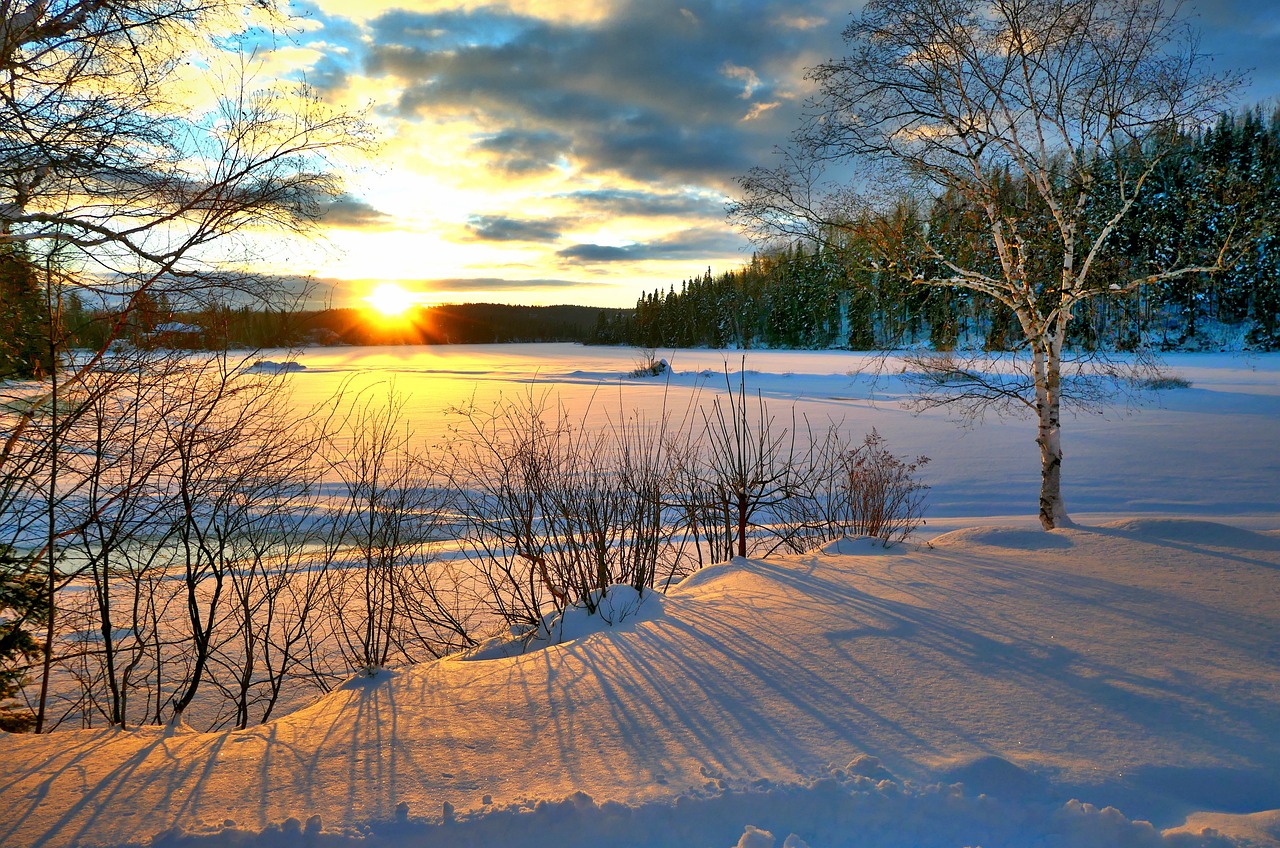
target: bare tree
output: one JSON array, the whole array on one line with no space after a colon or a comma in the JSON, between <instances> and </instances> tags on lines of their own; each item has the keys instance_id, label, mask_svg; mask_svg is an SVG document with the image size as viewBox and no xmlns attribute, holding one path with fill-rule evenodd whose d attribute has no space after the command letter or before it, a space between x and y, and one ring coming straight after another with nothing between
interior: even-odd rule
<instances>
[{"instance_id":1,"label":"bare tree","mask_svg":"<svg viewBox=\"0 0 1280 848\"><path fill-rule=\"evenodd\" d=\"M240 709L248 695L271 706L261 678L283 673L264 645L274 641L273 623L282 579L301 562L298 510L306 510L314 449L307 441L309 429L292 415L279 377L245 372L246 363L221 356L130 350L85 376L63 401L79 411L72 426L62 429L57 494L47 519L52 587L45 595L56 600L57 627L48 629L35 712L48 730L74 717L88 725L99 712L111 725L163 721L170 702L186 711L212 667L244 686L231 698ZM48 433L44 417L31 419L25 440ZM78 693L65 683L68 673L79 682ZM251 607L254 620L235 614ZM56 675L60 682L55 696L50 685ZM212 682L231 693L225 679Z\"/></svg>"},{"instance_id":2,"label":"bare tree","mask_svg":"<svg viewBox=\"0 0 1280 848\"><path fill-rule=\"evenodd\" d=\"M321 583L308 573L307 521L316 511L315 485L322 467L314 458L322 439L303 422L294 420L282 409L277 409L271 421L241 439L253 445L245 458L256 470L249 476L229 478L242 514L228 529L233 533L228 603L221 634L210 659L217 671L212 679L232 705L234 728L246 728L252 720L267 721L279 700L287 678L309 659L301 633L320 610Z\"/></svg>"},{"instance_id":3,"label":"bare tree","mask_svg":"<svg viewBox=\"0 0 1280 848\"><path fill-rule=\"evenodd\" d=\"M54 597L67 580L56 565L68 528L57 526L59 500L65 501L67 486L60 479L63 439L82 411L73 399L106 358L108 343L126 332L138 315L158 302L189 309L209 301L259 302L284 295L276 283L244 272L236 262L238 240L271 231L304 234L339 190L335 157L370 140L360 119L330 110L305 86L252 84L253 62L227 48L250 27L281 28L287 22L274 0L3 0L0 4L0 251L25 263L43 294L49 378L41 395L20 409L6 409L0 424L0 507L30 504L21 492L39 481L46 491L42 555L25 563L42 563L46 587L44 657L36 729L42 730L58 610ZM60 316L64 294L113 313L102 347L86 357L70 358ZM229 69L212 75L203 103L183 74L188 61Z\"/></svg>"},{"instance_id":4,"label":"bare tree","mask_svg":"<svg viewBox=\"0 0 1280 848\"><path fill-rule=\"evenodd\" d=\"M1040 520L1046 529L1070 523L1061 493L1062 350L1074 308L1084 301L1184 275L1221 270L1222 260L1137 269L1123 282L1101 285L1096 270L1115 247L1113 236L1160 163L1175 152L1176 132L1205 122L1237 80L1207 73L1193 33L1185 26L1176 0L871 0L844 31L849 55L810 69L821 92L811 116L776 170L755 170L742 180L744 195L733 214L756 234L825 237L869 223L871 244L880 244L876 268L923 285L959 287L989 296L1013 312L1020 330L1029 380L1018 394L1036 416L1041 465ZM855 164L875 169L875 180L922 190L932 202L961 202L982 218L985 243L950 244L923 225L887 232L876 226L877 217L858 214L872 203L847 179L830 182L832 170ZM953 369L940 385L965 385L965 373ZM981 392L967 397L985 403Z\"/></svg>"},{"instance_id":5,"label":"bare tree","mask_svg":"<svg viewBox=\"0 0 1280 848\"><path fill-rule=\"evenodd\" d=\"M191 362L181 381L171 382L164 390L177 398L170 417L158 422L170 454L162 473L162 489L168 497L167 520L171 527L186 609L184 637L191 650L183 677L172 698L172 719L180 721L201 687L222 638L234 581L251 552L252 526L282 505L308 476L306 467L315 452L312 444L289 436L294 426L285 397L270 377L243 373L246 363L215 354L199 366Z\"/></svg>"},{"instance_id":6,"label":"bare tree","mask_svg":"<svg viewBox=\"0 0 1280 848\"><path fill-rule=\"evenodd\" d=\"M146 688L146 665L168 610L160 565L165 540L162 517L165 500L157 490L158 476L170 458L167 442L156 422L172 417L165 395L152 389L176 377L183 365L175 355L130 351L109 371L98 370L85 378L77 404L83 411L82 424L68 434L84 460L73 468L81 495L63 519L62 538L79 565L67 578L88 577L95 608L85 624L97 632L96 651L84 657L87 701L113 725L124 726L130 721L134 690L146 692L137 720L159 719L160 695Z\"/></svg>"},{"instance_id":7,"label":"bare tree","mask_svg":"<svg viewBox=\"0 0 1280 848\"><path fill-rule=\"evenodd\" d=\"M285 25L274 3L227 0L42 0L3 3L0 41L0 246L21 245L33 266L45 270L44 290L81 293L87 303L111 305L116 316L106 335L108 341L123 332L137 311L160 300L190 307L210 299L246 301L279 295L279 286L239 270L229 259L236 238L255 232L304 232L339 191L334 156L369 140L365 125L349 115L331 112L306 87L254 86L251 61L214 76L202 106L180 73L187 61L227 55L223 47L245 28L245 13L251 11L266 26ZM63 380L68 388L96 366L105 349L81 361ZM11 459L22 422L0 441L0 469Z\"/></svg>"},{"instance_id":8,"label":"bare tree","mask_svg":"<svg viewBox=\"0 0 1280 848\"><path fill-rule=\"evenodd\" d=\"M702 443L691 454L698 468L685 476L694 482L693 502L702 515L701 521L709 536L732 542L732 553L745 558L751 548L750 534L760 513L769 514L799 490L802 477L813 469L803 460L804 446L797 446L796 422L793 407L790 426L779 428L759 393L752 413L743 369L736 392L726 368L726 395L713 398L710 411L702 410ZM719 517L718 526L710 516Z\"/></svg>"},{"instance_id":9,"label":"bare tree","mask_svg":"<svg viewBox=\"0 0 1280 848\"><path fill-rule=\"evenodd\" d=\"M467 609L458 607L451 574L435 568L439 530L446 518L445 489L435 477L426 453L413 440L402 414L406 399L392 388L384 398L369 394L355 396L327 448L329 471L336 476L340 500L331 514L326 573L331 619L348 663L370 675L387 666L393 657L415 662L471 643Z\"/></svg>"},{"instance_id":10,"label":"bare tree","mask_svg":"<svg viewBox=\"0 0 1280 848\"><path fill-rule=\"evenodd\" d=\"M543 520L551 460L548 443L554 439L557 426L546 419L546 398L531 394L522 401L499 404L492 409L479 409L474 403L452 410L459 418L449 444L451 488L458 493L464 525L462 538L469 559L480 565L477 570L483 586L481 593L491 614L514 628L529 629L537 626L548 602L563 607L567 602L562 591L554 585L543 554Z\"/></svg>"}]
</instances>

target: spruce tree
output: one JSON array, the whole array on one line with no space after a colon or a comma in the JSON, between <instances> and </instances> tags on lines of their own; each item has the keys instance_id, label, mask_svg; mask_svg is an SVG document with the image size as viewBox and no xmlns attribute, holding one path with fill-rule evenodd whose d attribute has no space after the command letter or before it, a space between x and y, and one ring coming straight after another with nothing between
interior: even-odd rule
<instances>
[{"instance_id":1,"label":"spruce tree","mask_svg":"<svg viewBox=\"0 0 1280 848\"><path fill-rule=\"evenodd\" d=\"M52 367L50 314L45 291L39 280L38 272L20 245L0 242L0 328L0 378L37 378L47 375Z\"/></svg>"}]
</instances>

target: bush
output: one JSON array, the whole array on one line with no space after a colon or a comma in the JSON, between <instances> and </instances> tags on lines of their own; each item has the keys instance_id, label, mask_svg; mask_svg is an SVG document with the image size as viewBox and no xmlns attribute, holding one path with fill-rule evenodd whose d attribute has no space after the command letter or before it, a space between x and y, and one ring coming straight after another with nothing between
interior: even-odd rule
<instances>
[{"instance_id":1,"label":"bush","mask_svg":"<svg viewBox=\"0 0 1280 848\"><path fill-rule=\"evenodd\" d=\"M1144 379L1139 381L1139 388L1157 391L1191 388L1192 382L1180 376L1162 374L1161 375Z\"/></svg>"},{"instance_id":2,"label":"bush","mask_svg":"<svg viewBox=\"0 0 1280 848\"><path fill-rule=\"evenodd\" d=\"M673 532L663 502L669 479L662 420L651 426L632 417L597 430L569 418L565 409L532 392L521 399L500 401L488 410L471 407L452 410L463 419L454 431L450 478L461 508L465 549L483 587L484 603L509 626L537 628L548 606L556 612L579 605L592 614L610 585L627 584L639 591L654 587L660 578L678 567L667 560L680 552L669 543Z\"/></svg>"},{"instance_id":3,"label":"bush","mask_svg":"<svg viewBox=\"0 0 1280 848\"><path fill-rule=\"evenodd\" d=\"M930 459L924 455L908 461L889 452L886 439L873 429L857 447L851 447L833 424L823 440L812 439L813 446L806 457L807 471L799 476L803 484L779 508L780 523L775 529L781 546L794 553L804 553L822 544L845 535L878 537L885 545L904 539L924 523L923 512L928 486L916 480L916 474Z\"/></svg>"},{"instance_id":4,"label":"bush","mask_svg":"<svg viewBox=\"0 0 1280 848\"><path fill-rule=\"evenodd\" d=\"M627 375L633 378L638 378L658 376L665 374L671 369L666 359L657 358L656 349L648 348L638 351L635 361L635 368Z\"/></svg>"},{"instance_id":5,"label":"bush","mask_svg":"<svg viewBox=\"0 0 1280 848\"><path fill-rule=\"evenodd\" d=\"M928 487L915 479L916 472L930 461L927 456L919 456L913 461L907 461L891 453L884 438L874 429L864 437L863 444L843 455L839 467L839 482L836 489L841 502L837 520L847 534L877 537L886 544L903 539L924 523L923 508Z\"/></svg>"}]
</instances>

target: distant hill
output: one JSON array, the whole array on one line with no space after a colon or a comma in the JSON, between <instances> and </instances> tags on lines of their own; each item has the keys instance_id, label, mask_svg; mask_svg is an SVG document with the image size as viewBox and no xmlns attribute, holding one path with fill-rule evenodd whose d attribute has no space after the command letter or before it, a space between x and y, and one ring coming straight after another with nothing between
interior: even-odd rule
<instances>
[{"instance_id":1,"label":"distant hill","mask_svg":"<svg viewBox=\"0 0 1280 848\"><path fill-rule=\"evenodd\" d=\"M611 329L629 323L634 310L567 305L541 306L477 303L415 308L397 318L386 318L361 307L292 312L219 307L202 310L164 310L154 323L126 326L123 339L140 346L162 345L190 349L265 348L307 344L377 345L382 344L458 344L554 342L617 344L624 340L613 335ZM116 323L117 314L107 310L92 312L78 308L68 321L78 346L93 348L111 342L108 334Z\"/></svg>"},{"instance_id":2,"label":"distant hill","mask_svg":"<svg viewBox=\"0 0 1280 848\"><path fill-rule=\"evenodd\" d=\"M538 342L593 342L603 314L614 315L621 310L569 305L541 306L478 303L441 305L413 310L398 321L380 322L361 309L335 309L298 315L300 328L308 337L359 345L394 343L457 344Z\"/></svg>"}]
</instances>

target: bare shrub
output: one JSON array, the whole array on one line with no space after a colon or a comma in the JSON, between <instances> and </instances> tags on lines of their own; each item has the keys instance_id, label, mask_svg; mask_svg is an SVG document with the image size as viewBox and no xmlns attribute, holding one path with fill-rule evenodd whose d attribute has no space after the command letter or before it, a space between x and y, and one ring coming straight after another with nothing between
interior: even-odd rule
<instances>
[{"instance_id":1,"label":"bare shrub","mask_svg":"<svg viewBox=\"0 0 1280 848\"><path fill-rule=\"evenodd\" d=\"M669 372L670 366L666 360L658 358L656 348L641 348L636 350L634 360L634 369L627 375L633 378L659 376Z\"/></svg>"},{"instance_id":2,"label":"bare shrub","mask_svg":"<svg viewBox=\"0 0 1280 848\"><path fill-rule=\"evenodd\" d=\"M452 576L436 569L440 532L448 516L447 495L425 451L414 444L403 418L404 398L392 389L385 398L358 396L353 398L336 433L325 446L329 469L338 479L338 502L330 516L330 532L325 544L328 616L345 657L351 665L371 675L395 658L410 662L437 656L471 644L467 606L455 592ZM449 585L441 588L439 576Z\"/></svg>"},{"instance_id":3,"label":"bare shrub","mask_svg":"<svg viewBox=\"0 0 1280 848\"><path fill-rule=\"evenodd\" d=\"M912 460L906 460L891 453L884 438L873 428L861 445L844 454L838 467L840 477L836 488L838 508L834 516L837 524L846 534L869 536L881 539L884 544L902 540L924 523L923 514L924 501L929 487L915 479L916 472L930 461L927 456L919 456Z\"/></svg>"},{"instance_id":4,"label":"bare shrub","mask_svg":"<svg viewBox=\"0 0 1280 848\"><path fill-rule=\"evenodd\" d=\"M484 600L492 612L511 627L536 629L546 612L578 605L593 613L611 585L625 582L640 591L654 586L660 569L669 572L677 568L667 544L671 531L663 501L668 479L662 422L650 428L641 419L621 417L596 430L572 419L564 408L531 391L518 399L503 399L487 410L471 406L453 410L460 418L453 447L453 484L462 501L465 544L485 590Z\"/></svg>"},{"instance_id":5,"label":"bare shrub","mask_svg":"<svg viewBox=\"0 0 1280 848\"><path fill-rule=\"evenodd\" d=\"M761 550L762 541L753 541L753 532L761 527L756 519L769 515L803 487L803 478L812 471L804 460L804 448L797 446L794 407L790 426L780 428L759 392L753 404L749 403L744 373L740 373L736 392L726 369L726 396L713 398L710 411L702 410L700 441L683 452L683 467L679 470L686 526L699 544L706 547L713 562Z\"/></svg>"},{"instance_id":6,"label":"bare shrub","mask_svg":"<svg viewBox=\"0 0 1280 848\"><path fill-rule=\"evenodd\" d=\"M852 445L838 424L832 423L822 435L809 432L809 446L800 457L791 495L771 508L776 521L767 529L773 540L769 553L780 549L793 553L805 553L823 544L846 535L876 537L885 545L903 540L924 523L923 516L928 487L917 479L917 473L930 459L922 455L911 459L897 456L888 449L887 440L874 429L858 445Z\"/></svg>"},{"instance_id":7,"label":"bare shrub","mask_svg":"<svg viewBox=\"0 0 1280 848\"><path fill-rule=\"evenodd\" d=\"M1181 389L1189 389L1192 385L1191 381L1178 375L1166 374L1163 375L1145 378L1138 381L1139 388L1154 391L1161 391Z\"/></svg>"},{"instance_id":8,"label":"bare shrub","mask_svg":"<svg viewBox=\"0 0 1280 848\"><path fill-rule=\"evenodd\" d=\"M772 507L774 522L770 528L772 539L769 554L780 550L792 553L807 553L822 544L844 535L842 500L845 462L852 446L839 425L832 423L821 436L809 428L807 448L803 458L807 473L799 474L790 496Z\"/></svg>"}]
</instances>

